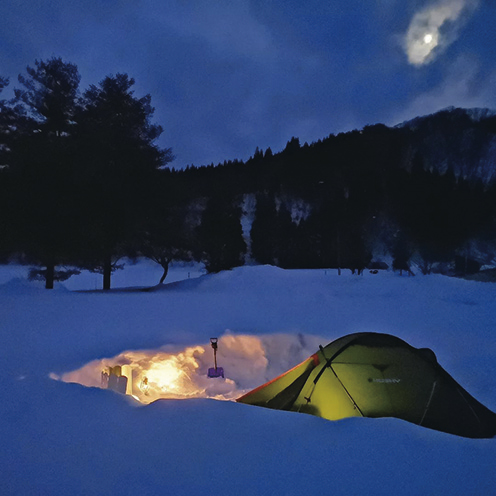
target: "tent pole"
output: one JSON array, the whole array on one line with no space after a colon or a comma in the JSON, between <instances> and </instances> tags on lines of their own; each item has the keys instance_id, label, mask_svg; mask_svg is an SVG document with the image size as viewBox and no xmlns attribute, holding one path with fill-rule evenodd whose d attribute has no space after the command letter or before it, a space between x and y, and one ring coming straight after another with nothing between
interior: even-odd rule
<instances>
[{"instance_id":1,"label":"tent pole","mask_svg":"<svg viewBox=\"0 0 496 496\"><path fill-rule=\"evenodd\" d=\"M435 388L437 383L437 379L436 381L434 381L432 389L427 403L423 414L421 419L419 423L420 426L422 426L424 420L431 403L434 393Z\"/></svg>"},{"instance_id":2,"label":"tent pole","mask_svg":"<svg viewBox=\"0 0 496 496\"><path fill-rule=\"evenodd\" d=\"M344 349L348 347L351 343L349 343L348 346L344 347L334 354L331 358L327 359L324 352L324 348L320 344L319 347L321 352L326 362L325 364L319 372L313 382L314 382L312 389L308 397L305 397L307 404L310 403L312 394L313 394L315 387L320 378L322 377L323 373L328 366L331 370L351 401L355 408L359 412L362 417L364 417L364 414L356 403L353 398L340 379L332 367L332 360L341 353Z\"/></svg>"}]
</instances>

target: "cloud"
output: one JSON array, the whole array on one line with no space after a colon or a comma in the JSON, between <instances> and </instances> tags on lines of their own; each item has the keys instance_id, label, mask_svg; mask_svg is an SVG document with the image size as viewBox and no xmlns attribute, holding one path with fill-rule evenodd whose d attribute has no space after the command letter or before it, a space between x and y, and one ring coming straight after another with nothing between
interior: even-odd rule
<instances>
[{"instance_id":1,"label":"cloud","mask_svg":"<svg viewBox=\"0 0 496 496\"><path fill-rule=\"evenodd\" d=\"M430 114L451 106L464 108L488 107L493 109L496 102L496 90L494 84L496 80L496 71L486 70L478 61L466 56L461 56L449 64L441 82L427 91L418 95L401 111L396 113L386 122L390 125L395 125L418 116Z\"/></svg>"},{"instance_id":2,"label":"cloud","mask_svg":"<svg viewBox=\"0 0 496 496\"><path fill-rule=\"evenodd\" d=\"M265 25L258 21L250 10L250 2L246 0L222 0L214 3L201 0L193 0L189 2L170 2L167 8L159 11L150 10L151 21L158 21L167 29L184 39L196 40L206 47L207 51L213 51L212 55L224 58L239 58L272 60L277 58L277 50L270 32Z\"/></svg>"},{"instance_id":3,"label":"cloud","mask_svg":"<svg viewBox=\"0 0 496 496\"><path fill-rule=\"evenodd\" d=\"M417 12L413 17L405 37L405 49L410 65L421 66L433 61L444 49L456 40L461 26L478 6L479 0L441 0Z\"/></svg>"}]
</instances>

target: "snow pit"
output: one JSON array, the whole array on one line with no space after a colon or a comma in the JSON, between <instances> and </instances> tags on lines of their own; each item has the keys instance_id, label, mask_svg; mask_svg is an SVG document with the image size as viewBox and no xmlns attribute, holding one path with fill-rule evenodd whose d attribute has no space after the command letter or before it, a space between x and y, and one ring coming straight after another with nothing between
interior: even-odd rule
<instances>
[{"instance_id":1,"label":"snow pit","mask_svg":"<svg viewBox=\"0 0 496 496\"><path fill-rule=\"evenodd\" d=\"M210 398L220 400L234 400L249 390L267 381L299 363L315 352L321 342L319 338L312 336L281 334L260 336L250 335L238 335L228 332L218 340L217 363L225 370L225 377L208 378L207 373L209 368L213 366L213 351L210 344L200 344L180 349L169 346L156 350L133 350L125 351L116 356L92 361L77 370L65 373L60 376L52 374L52 378L89 387L98 387L111 390L132 396L141 403L148 404L159 399Z\"/></svg>"}]
</instances>

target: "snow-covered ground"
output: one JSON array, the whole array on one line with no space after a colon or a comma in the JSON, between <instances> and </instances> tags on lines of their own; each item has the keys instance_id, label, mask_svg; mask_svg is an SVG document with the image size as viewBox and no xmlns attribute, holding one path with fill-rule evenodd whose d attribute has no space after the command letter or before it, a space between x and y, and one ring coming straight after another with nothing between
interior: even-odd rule
<instances>
[{"instance_id":1,"label":"snow-covered ground","mask_svg":"<svg viewBox=\"0 0 496 496\"><path fill-rule=\"evenodd\" d=\"M245 267L214 275L202 275L200 267L172 267L170 283L150 291L121 289L155 285L161 274L161 268L139 263L116 274L110 292L93 291L102 282L82 273L49 292L25 280L26 267L0 267L0 441L0 494L11 495L294 495L322 492L344 495L495 495L496 481L496 439L473 440L433 431L396 419L349 419L333 422L308 415L264 409L228 401L217 401L211 398L232 398L288 369L330 341L349 333L363 331L387 332L417 347L433 348L441 365L474 397L496 412L496 285L435 276L401 277L390 272L352 276L348 271L316 270L286 271L269 266ZM162 399L143 406L130 396L64 381L99 382L102 365L117 363L122 352L133 352L142 367L150 367L152 356L184 368L187 375L170 379L163 396L178 398L187 393L192 399ZM219 364L226 370L226 380L204 378L212 359L209 337L219 336Z\"/></svg>"}]
</instances>

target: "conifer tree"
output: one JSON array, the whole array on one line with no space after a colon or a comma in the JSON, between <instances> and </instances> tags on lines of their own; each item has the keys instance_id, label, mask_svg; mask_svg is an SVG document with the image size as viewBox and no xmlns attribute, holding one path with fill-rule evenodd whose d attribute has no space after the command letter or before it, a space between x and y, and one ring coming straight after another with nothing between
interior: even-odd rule
<instances>
[{"instance_id":1,"label":"conifer tree","mask_svg":"<svg viewBox=\"0 0 496 496\"><path fill-rule=\"evenodd\" d=\"M241 208L231 199L227 197L216 196L209 198L202 216L201 224L198 229L200 252L197 257L204 262L208 272L217 272L231 269L237 266L243 265L246 248L241 223Z\"/></svg>"},{"instance_id":2,"label":"conifer tree","mask_svg":"<svg viewBox=\"0 0 496 496\"><path fill-rule=\"evenodd\" d=\"M277 212L275 202L273 195L261 193L257 197L254 219L252 225L250 233L251 241L251 250L253 259L261 264L275 264L275 252L278 241L277 234Z\"/></svg>"},{"instance_id":3,"label":"conifer tree","mask_svg":"<svg viewBox=\"0 0 496 496\"><path fill-rule=\"evenodd\" d=\"M98 85L92 85L83 95L83 109L78 119L78 143L82 152L81 195L88 200L83 204L83 234L85 251L82 255L83 265L101 271L103 275L103 289L110 289L111 273L118 258L126 253L126 243L133 239L140 230L140 222L147 214L152 215L149 191L155 181L160 168L172 159L171 149L161 149L154 143L162 132L161 126L152 123L153 110L150 95L139 98L134 96L133 88L135 81L126 74L105 77Z\"/></svg>"},{"instance_id":4,"label":"conifer tree","mask_svg":"<svg viewBox=\"0 0 496 496\"><path fill-rule=\"evenodd\" d=\"M15 191L11 206L16 213L16 242L19 249L33 262L39 263L45 267L40 273L45 280L46 289L51 289L57 276L56 265L65 262L72 248L74 221L75 152L73 146L74 119L78 108L78 92L80 77L76 66L59 58L52 58L46 61L35 61L35 67L27 67L27 76L19 75L19 81L24 88L15 90L18 107L24 115L19 115L15 140L12 146L11 163L12 186Z\"/></svg>"}]
</instances>

